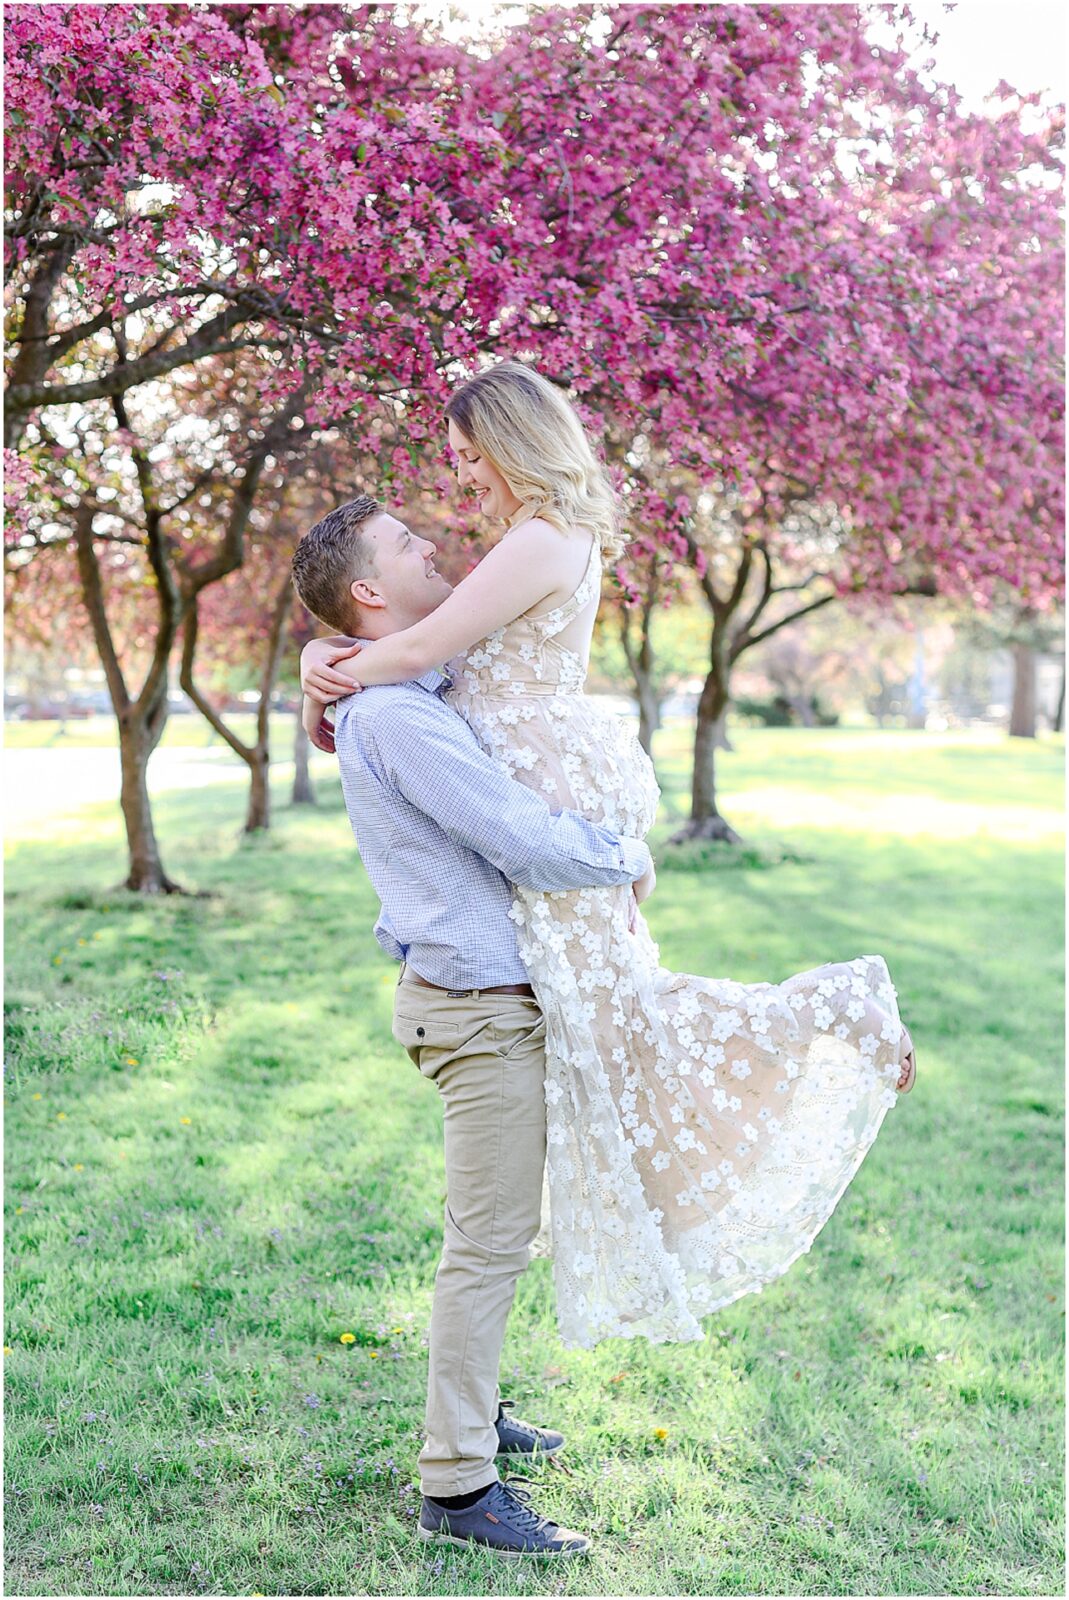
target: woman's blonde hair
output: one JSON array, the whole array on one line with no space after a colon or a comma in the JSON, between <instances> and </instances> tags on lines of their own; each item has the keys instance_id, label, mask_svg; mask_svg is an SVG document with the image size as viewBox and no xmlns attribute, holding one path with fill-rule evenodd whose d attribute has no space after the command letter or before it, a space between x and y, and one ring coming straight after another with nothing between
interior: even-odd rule
<instances>
[{"instance_id":1,"label":"woman's blonde hair","mask_svg":"<svg viewBox=\"0 0 1069 1600\"><path fill-rule=\"evenodd\" d=\"M618 502L604 466L600 463L572 404L554 385L528 366L509 359L467 380L449 400L444 413L499 470L529 516L539 516L567 532L580 525L595 534L606 562L618 559L627 542L621 531Z\"/></svg>"}]
</instances>

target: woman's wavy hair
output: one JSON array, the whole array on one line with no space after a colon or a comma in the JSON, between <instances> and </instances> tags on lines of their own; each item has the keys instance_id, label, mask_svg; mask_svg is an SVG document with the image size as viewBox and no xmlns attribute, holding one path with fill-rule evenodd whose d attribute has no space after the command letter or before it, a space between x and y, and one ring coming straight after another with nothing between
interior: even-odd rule
<instances>
[{"instance_id":1,"label":"woman's wavy hair","mask_svg":"<svg viewBox=\"0 0 1069 1600\"><path fill-rule=\"evenodd\" d=\"M529 516L538 516L567 532L579 525L596 535L605 562L617 560L628 542L621 531L617 497L572 404L553 384L527 365L508 359L464 382L446 404L445 414L501 473Z\"/></svg>"}]
</instances>

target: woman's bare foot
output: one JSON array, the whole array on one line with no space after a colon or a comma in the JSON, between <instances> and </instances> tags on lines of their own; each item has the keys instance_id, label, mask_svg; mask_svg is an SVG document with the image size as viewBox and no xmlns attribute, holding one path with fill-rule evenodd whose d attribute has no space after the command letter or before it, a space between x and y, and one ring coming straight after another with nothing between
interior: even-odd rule
<instances>
[{"instance_id":1,"label":"woman's bare foot","mask_svg":"<svg viewBox=\"0 0 1069 1600\"><path fill-rule=\"evenodd\" d=\"M905 1029L905 1033L908 1049L903 1059L899 1077L896 1087L899 1094L909 1093L912 1088L916 1077L916 1064L914 1047L911 1035Z\"/></svg>"}]
</instances>

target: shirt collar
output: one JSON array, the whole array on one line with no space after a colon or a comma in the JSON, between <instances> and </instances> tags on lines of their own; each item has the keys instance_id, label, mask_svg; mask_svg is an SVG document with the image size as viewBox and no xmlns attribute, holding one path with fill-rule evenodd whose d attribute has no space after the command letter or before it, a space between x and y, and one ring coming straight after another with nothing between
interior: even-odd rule
<instances>
[{"instance_id":1,"label":"shirt collar","mask_svg":"<svg viewBox=\"0 0 1069 1600\"><path fill-rule=\"evenodd\" d=\"M427 672L412 680L436 695L440 695L443 690L451 686L452 680L443 672L435 668L430 668Z\"/></svg>"},{"instance_id":2,"label":"shirt collar","mask_svg":"<svg viewBox=\"0 0 1069 1600\"><path fill-rule=\"evenodd\" d=\"M451 686L452 682L451 678L445 673L436 668L431 668L426 672L408 681L416 683L433 694L440 696L442 690ZM358 637L357 642L368 645L374 641Z\"/></svg>"}]
</instances>

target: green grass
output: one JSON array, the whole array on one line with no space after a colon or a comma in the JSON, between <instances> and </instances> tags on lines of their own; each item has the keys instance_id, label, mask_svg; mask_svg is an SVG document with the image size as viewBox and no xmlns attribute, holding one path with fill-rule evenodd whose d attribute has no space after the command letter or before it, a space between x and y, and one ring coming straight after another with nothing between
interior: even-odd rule
<instances>
[{"instance_id":1,"label":"green grass","mask_svg":"<svg viewBox=\"0 0 1069 1600\"><path fill-rule=\"evenodd\" d=\"M72 750L118 746L117 722L113 716L94 716L64 723L52 720L4 722L3 741L8 750L55 748ZM194 713L169 716L161 741L161 749L222 747L223 742L204 718ZM292 714L272 713L269 720L271 747L282 760L292 753L294 718ZM251 713L229 713L225 714L227 723L242 740L252 742L255 738L255 717Z\"/></svg>"},{"instance_id":2,"label":"green grass","mask_svg":"<svg viewBox=\"0 0 1069 1600\"><path fill-rule=\"evenodd\" d=\"M567 1432L566 1466L538 1474L536 1505L594 1537L594 1554L568 1569L505 1569L477 1553L422 1551L413 1536L430 1292L440 1242L443 1174L439 1100L389 1036L394 971L370 939L375 907L333 782L315 815L279 809L271 837L242 841L243 784L162 797L155 808L169 871L210 895L146 905L113 889L123 863L114 808L103 806L11 841L8 871L6 1586L8 1594L1058 1594L1062 1593L1061 744L845 731L742 731L724 765L725 811L751 845L744 857L662 847L684 804L683 731L669 728L659 749L666 804L655 842L661 880L647 911L666 966L758 981L872 950L886 956L918 1048L920 1072L812 1250L780 1282L709 1319L706 1343L676 1347L613 1340L589 1352L566 1351L556 1339L549 1263L535 1262L519 1284L501 1375L522 1416Z\"/></svg>"}]
</instances>

